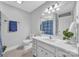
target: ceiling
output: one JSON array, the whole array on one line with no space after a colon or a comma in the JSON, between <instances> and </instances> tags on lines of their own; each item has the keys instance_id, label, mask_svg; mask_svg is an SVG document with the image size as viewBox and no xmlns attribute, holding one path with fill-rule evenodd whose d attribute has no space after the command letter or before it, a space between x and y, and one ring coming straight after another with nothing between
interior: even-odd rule
<instances>
[{"instance_id":1,"label":"ceiling","mask_svg":"<svg viewBox=\"0 0 79 59\"><path fill-rule=\"evenodd\" d=\"M58 13L59 14L60 14L72 11L73 9L74 11L75 3L74 1L66 1L62 3L64 4L58 8L60 8L60 10L56 12Z\"/></svg>"},{"instance_id":2,"label":"ceiling","mask_svg":"<svg viewBox=\"0 0 79 59\"><path fill-rule=\"evenodd\" d=\"M2 3L5 3L12 6L16 7L28 12L32 12L33 11L40 6L46 2L47 1L23 1L22 4L19 4L15 1L6 1Z\"/></svg>"},{"instance_id":3,"label":"ceiling","mask_svg":"<svg viewBox=\"0 0 79 59\"><path fill-rule=\"evenodd\" d=\"M28 12L32 12L33 11L46 2L47 1L23 1L23 3L21 4L19 4L15 1L5 1L7 2L3 2L5 3L12 6L16 7ZM74 9L75 2L73 1L63 1L63 5L61 7L60 5L60 10L56 12L59 14L71 11Z\"/></svg>"}]
</instances>

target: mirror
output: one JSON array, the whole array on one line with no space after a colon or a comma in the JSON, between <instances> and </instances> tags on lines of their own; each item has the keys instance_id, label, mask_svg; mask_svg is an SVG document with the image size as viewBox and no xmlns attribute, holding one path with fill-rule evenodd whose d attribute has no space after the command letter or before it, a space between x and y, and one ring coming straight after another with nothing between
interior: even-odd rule
<instances>
[{"instance_id":1,"label":"mirror","mask_svg":"<svg viewBox=\"0 0 79 59\"><path fill-rule=\"evenodd\" d=\"M55 19L56 21L55 14L51 14L49 15L44 15L42 19L41 18L40 30L42 34L53 35L57 34L56 33L56 31L55 28L56 30L55 26L56 28L55 23L56 23Z\"/></svg>"},{"instance_id":2,"label":"mirror","mask_svg":"<svg viewBox=\"0 0 79 59\"><path fill-rule=\"evenodd\" d=\"M74 18L74 11L75 7L74 9L75 4L74 0L73 2L69 1L71 2L67 1L69 2L65 1L67 2L62 2L65 4L61 6L59 11L56 12L58 17L57 20L58 29L57 32L58 36L63 37L63 31L67 29L68 27L68 30L71 24L75 19Z\"/></svg>"},{"instance_id":3,"label":"mirror","mask_svg":"<svg viewBox=\"0 0 79 59\"><path fill-rule=\"evenodd\" d=\"M69 42L70 40L69 44L73 42L75 45L76 41L76 37L77 35L76 30L77 28L75 22L76 20L74 16L75 16L74 12L75 14L75 4L77 4L73 1L74 2L69 1L71 2L65 2L63 6L60 7L61 11L60 9L59 12L56 12L58 16L57 23L58 21L57 25L58 23L58 28L57 32L58 36L64 40L63 38L64 36L63 31L67 30L65 29L70 29L68 31L74 34L72 35L74 36L70 37L70 38ZM65 7L65 8L64 9L64 7Z\"/></svg>"},{"instance_id":4,"label":"mirror","mask_svg":"<svg viewBox=\"0 0 79 59\"><path fill-rule=\"evenodd\" d=\"M63 31L67 29L69 29L70 25L73 21L74 20L73 17L71 10L70 12L68 12L58 15L58 35L62 37L63 37Z\"/></svg>"},{"instance_id":5,"label":"mirror","mask_svg":"<svg viewBox=\"0 0 79 59\"><path fill-rule=\"evenodd\" d=\"M63 31L66 30L68 28L69 29L70 26L73 21L76 19L74 17L75 8L74 7L75 7L75 4L76 2L73 1L65 1L61 3L61 6L59 6L59 10L54 12L50 12L50 14L45 14L45 15L43 14L42 19L41 19L41 24L45 22L47 22L47 23L49 22L50 23L49 21L52 20L51 22L54 22L52 23L53 27L51 27L52 29L51 31L49 31L50 28L49 28L50 26L48 26L50 24L46 25L47 27L45 27L45 29L43 29L44 27L43 25L40 25L40 29L42 34L43 33L43 34L48 34L49 35L49 33L45 33L45 31L52 32L52 35L56 35L56 36L59 36L60 38L63 39ZM47 22L48 21L48 22ZM46 30L45 29L46 29ZM44 31L45 30L45 31Z\"/></svg>"},{"instance_id":6,"label":"mirror","mask_svg":"<svg viewBox=\"0 0 79 59\"><path fill-rule=\"evenodd\" d=\"M75 21L73 21L70 26L69 28L69 32L70 31L74 33L75 40L76 38L76 43L78 43L79 42L78 37L79 33L78 35L79 27L79 22Z\"/></svg>"}]
</instances>

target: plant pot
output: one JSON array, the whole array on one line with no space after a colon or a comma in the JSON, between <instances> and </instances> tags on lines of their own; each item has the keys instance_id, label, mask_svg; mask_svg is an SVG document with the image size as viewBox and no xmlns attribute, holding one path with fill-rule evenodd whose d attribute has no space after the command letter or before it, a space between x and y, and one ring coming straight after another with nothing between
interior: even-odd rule
<instances>
[{"instance_id":1,"label":"plant pot","mask_svg":"<svg viewBox=\"0 0 79 59\"><path fill-rule=\"evenodd\" d=\"M72 47L76 47L76 43L71 40L64 40L64 42L68 44L74 46Z\"/></svg>"},{"instance_id":2,"label":"plant pot","mask_svg":"<svg viewBox=\"0 0 79 59\"><path fill-rule=\"evenodd\" d=\"M66 43L67 43L71 40L62 40Z\"/></svg>"}]
</instances>

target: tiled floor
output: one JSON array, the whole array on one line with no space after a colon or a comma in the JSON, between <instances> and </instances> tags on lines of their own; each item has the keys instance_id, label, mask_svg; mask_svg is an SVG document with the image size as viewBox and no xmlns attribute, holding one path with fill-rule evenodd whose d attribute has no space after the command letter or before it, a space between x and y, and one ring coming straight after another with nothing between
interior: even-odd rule
<instances>
[{"instance_id":1,"label":"tiled floor","mask_svg":"<svg viewBox=\"0 0 79 59\"><path fill-rule=\"evenodd\" d=\"M25 50L23 49L16 49L5 53L4 56L5 57L33 57L32 54L32 49Z\"/></svg>"}]
</instances>

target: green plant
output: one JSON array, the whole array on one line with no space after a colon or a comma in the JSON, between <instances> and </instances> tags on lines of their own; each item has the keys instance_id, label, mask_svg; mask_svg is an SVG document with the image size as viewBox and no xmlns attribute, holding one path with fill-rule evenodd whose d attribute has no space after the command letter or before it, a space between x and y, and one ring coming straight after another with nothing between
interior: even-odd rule
<instances>
[{"instance_id":1,"label":"green plant","mask_svg":"<svg viewBox=\"0 0 79 59\"><path fill-rule=\"evenodd\" d=\"M65 39L70 40L70 38L74 36L74 33L72 32L67 31L70 29L67 29L63 31L63 36L64 34L63 40L67 40Z\"/></svg>"},{"instance_id":2,"label":"green plant","mask_svg":"<svg viewBox=\"0 0 79 59\"><path fill-rule=\"evenodd\" d=\"M3 53L6 49L8 47L4 45L2 49L3 49Z\"/></svg>"}]
</instances>

